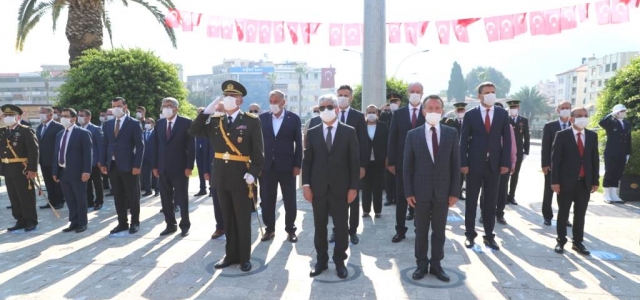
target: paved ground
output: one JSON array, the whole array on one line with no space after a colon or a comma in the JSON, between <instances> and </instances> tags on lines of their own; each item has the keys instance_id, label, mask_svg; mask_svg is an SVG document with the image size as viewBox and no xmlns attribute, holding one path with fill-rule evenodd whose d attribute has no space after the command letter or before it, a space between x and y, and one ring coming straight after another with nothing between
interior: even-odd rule
<instances>
[{"instance_id":1,"label":"paved ground","mask_svg":"<svg viewBox=\"0 0 640 300\"><path fill-rule=\"evenodd\" d=\"M155 299L357 299L361 298L406 299L640 299L640 237L640 202L617 205L604 204L601 194L595 194L590 203L586 224L586 245L595 255L584 257L568 249L564 255L553 253L555 227L543 226L540 212L543 175L539 171L539 155L533 154L524 163L517 198L520 206L508 206L506 216L509 226L496 225L497 241L503 250L493 253L484 248L464 249L463 201L450 210L443 266L452 278L451 284L442 284L430 275L419 281L409 279L415 267L413 251L414 235L410 232L406 240L398 244L392 244L395 208L384 207L382 219L363 219L359 231L361 243L350 247L348 263L350 277L339 281L333 267L315 279L308 278L309 267L315 262L311 206L298 196L298 212L299 243L287 243L284 232L284 210L280 204L276 240L265 243L259 241L257 220L253 220L253 270L245 274L235 267L214 271L212 264L224 255L224 240L209 240L214 227L212 203L209 197L191 198L192 235L184 239L177 235L162 238L158 237L164 226L158 198L143 198L141 206L141 231L131 236L111 237L107 234L117 223L112 199L108 197L104 210L89 213L89 230L80 234L60 232L67 226L67 209L62 210L63 219L56 219L50 211L39 211L40 225L34 233L0 233L0 299L136 299L140 298ZM8 227L14 223L9 210L3 209L9 203L3 186L0 191L0 225ZM191 182L191 193L196 193L197 179ZM534 146L531 153L540 153L539 147Z\"/></svg>"}]
</instances>

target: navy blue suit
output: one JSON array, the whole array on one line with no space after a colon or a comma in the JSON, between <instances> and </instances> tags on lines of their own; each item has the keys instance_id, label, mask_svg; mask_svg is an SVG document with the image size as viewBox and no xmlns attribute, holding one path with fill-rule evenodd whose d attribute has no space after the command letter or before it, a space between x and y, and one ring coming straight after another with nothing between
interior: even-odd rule
<instances>
[{"instance_id":1,"label":"navy blue suit","mask_svg":"<svg viewBox=\"0 0 640 300\"><path fill-rule=\"evenodd\" d=\"M139 224L140 202L140 186L139 175L132 175L132 168L141 168L145 147L139 121L124 114L120 119L121 124L117 138L115 135L115 128L118 118L105 122L103 126L104 140L103 151L100 152L102 165L107 167L108 171L120 226L128 226L128 219L127 210L130 210L131 216L131 224Z\"/></svg>"},{"instance_id":2,"label":"navy blue suit","mask_svg":"<svg viewBox=\"0 0 640 300\"><path fill-rule=\"evenodd\" d=\"M607 139L604 152L605 172L603 182L603 187L608 187L617 188L622 177L626 163L626 157L631 154L631 123L625 120L619 120L612 116L607 116L598 123L602 128L606 130Z\"/></svg>"},{"instance_id":3,"label":"navy blue suit","mask_svg":"<svg viewBox=\"0 0 640 300\"><path fill-rule=\"evenodd\" d=\"M469 171L466 177L467 180L465 214L466 235L468 239L474 239L477 235L475 228L475 220L479 191L482 186L484 194L484 200L481 205L485 234L484 239L493 240L494 236L493 231L496 219L496 209L500 176L500 167L511 168L510 158L511 146L510 119L506 110L495 106L490 107L493 112L489 134L485 128L485 120L479 106L465 113L461 130L460 145L461 167L468 167Z\"/></svg>"},{"instance_id":4,"label":"navy blue suit","mask_svg":"<svg viewBox=\"0 0 640 300\"><path fill-rule=\"evenodd\" d=\"M212 166L214 153L210 142L207 138L199 137L195 139L196 146L195 147L196 155L195 153L196 160L196 164L198 169L198 173L200 182L200 186L199 187L200 191L206 191L206 181L204 175L206 173L211 175ZM213 194L213 187L210 186L210 194Z\"/></svg>"},{"instance_id":5,"label":"navy blue suit","mask_svg":"<svg viewBox=\"0 0 640 300\"><path fill-rule=\"evenodd\" d=\"M90 174L92 169L93 156L92 154L93 150L91 133L87 130L77 126L73 126L65 146L66 152L61 153L61 142L67 130L63 130L56 135L55 146L52 157L52 162L55 167L52 170L52 176L58 177L60 185L66 200L69 211L69 219L71 225L86 226L88 222L87 217L87 182L82 182L82 173ZM64 168L59 165L63 162L59 159L61 155L64 160Z\"/></svg>"},{"instance_id":6,"label":"navy blue suit","mask_svg":"<svg viewBox=\"0 0 640 300\"><path fill-rule=\"evenodd\" d=\"M165 221L168 227L177 226L174 210L174 204L180 207L181 218L180 227L183 231L187 231L190 227L188 200L188 191L189 177L185 176L185 169L193 170L195 157L195 139L188 132L191 125L192 121L177 114L172 120L162 119L157 122L156 130L150 143L152 155L151 165L153 170L157 170L160 176L161 186L161 199ZM171 122L171 127L167 127L169 122Z\"/></svg>"},{"instance_id":7,"label":"navy blue suit","mask_svg":"<svg viewBox=\"0 0 640 300\"><path fill-rule=\"evenodd\" d=\"M55 147L55 142L57 134L65 128L59 123L52 120L48 124L46 129L43 134L44 125L40 124L36 130L40 155L39 160L40 166L47 191L48 199L53 206L59 206L64 204L63 194L59 183L53 181L52 173L53 163L51 157Z\"/></svg>"},{"instance_id":8,"label":"navy blue suit","mask_svg":"<svg viewBox=\"0 0 640 300\"><path fill-rule=\"evenodd\" d=\"M104 136L101 128L95 125L88 123L84 129L90 131L92 143L92 163L91 176L87 188L87 200L88 206L101 205L104 203L104 195L102 179L98 165L98 161L100 156L100 152L103 148ZM94 196L94 189L95 191L95 199Z\"/></svg>"},{"instance_id":9,"label":"navy blue suit","mask_svg":"<svg viewBox=\"0 0 640 300\"><path fill-rule=\"evenodd\" d=\"M274 135L273 116L271 112L261 114L259 117L262 124L262 131L264 143L265 162L260 181L262 215L267 232L275 232L275 210L277 199L277 189L279 183L282 192L285 211L285 231L289 233L295 233L296 229L295 222L297 214L295 177L293 173L293 168L301 168L302 158L302 136L301 129L302 125L299 116L292 112L284 110L281 114L282 122L277 134Z\"/></svg>"},{"instance_id":10,"label":"navy blue suit","mask_svg":"<svg viewBox=\"0 0 640 300\"><path fill-rule=\"evenodd\" d=\"M158 179L152 176L152 167L151 169L152 154L153 150L149 146L143 156L143 160L141 172L141 189L149 193L153 190L158 191L157 183ZM150 131L144 131L143 134L145 145L150 145L150 142L155 134L155 129Z\"/></svg>"}]
</instances>

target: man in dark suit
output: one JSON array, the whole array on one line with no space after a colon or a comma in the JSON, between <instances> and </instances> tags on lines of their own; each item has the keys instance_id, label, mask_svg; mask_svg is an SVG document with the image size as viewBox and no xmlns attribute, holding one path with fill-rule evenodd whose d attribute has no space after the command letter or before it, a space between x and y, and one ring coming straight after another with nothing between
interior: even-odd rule
<instances>
[{"instance_id":1,"label":"man in dark suit","mask_svg":"<svg viewBox=\"0 0 640 300\"><path fill-rule=\"evenodd\" d=\"M76 126L77 118L77 114L75 110L70 108L61 109L61 123L65 129L57 134L54 151L52 157L54 167L52 171L52 177L54 181L60 183L69 211L69 227L63 229L63 232L68 232L75 231L77 234L86 230L88 221L87 216L88 205L87 198L87 183L91 176L93 164L93 149L91 133L86 129Z\"/></svg>"},{"instance_id":2,"label":"man in dark suit","mask_svg":"<svg viewBox=\"0 0 640 300\"><path fill-rule=\"evenodd\" d=\"M465 207L465 233L466 239L465 246L471 249L475 244L474 240L477 235L475 228L475 220L480 188L484 191L484 200L481 204L481 212L484 222L485 235L483 239L484 244L494 250L499 250L499 245L495 242L493 230L496 220L496 209L500 175L510 172L511 137L508 113L503 109L494 105L497 99L495 85L490 82L482 82L477 89L481 105L476 108L465 113L462 126L460 142L461 172L467 176L467 201Z\"/></svg>"},{"instance_id":3,"label":"man in dark suit","mask_svg":"<svg viewBox=\"0 0 640 300\"><path fill-rule=\"evenodd\" d=\"M381 112L379 120L380 121L386 124L389 129L391 125L391 120L394 112L398 109L401 103L402 96L398 93L392 92L387 95L388 103L381 107ZM390 172L386 167L387 162L385 158L385 187L386 201L383 206L395 205L396 201L396 180L395 175Z\"/></svg>"},{"instance_id":4,"label":"man in dark suit","mask_svg":"<svg viewBox=\"0 0 640 300\"><path fill-rule=\"evenodd\" d=\"M564 246L567 241L566 223L572 203L574 204L573 231L573 244L572 249L581 254L586 255L590 254L583 243L585 216L591 193L598 191L599 181L599 161L598 138L596 133L585 128L589 122L588 111L584 108L574 108L571 112L571 118L572 128L557 132L553 145L551 171L553 191L558 194L559 209L557 223L557 244L553 250L557 253L563 253Z\"/></svg>"},{"instance_id":5,"label":"man in dark suit","mask_svg":"<svg viewBox=\"0 0 640 300\"><path fill-rule=\"evenodd\" d=\"M177 231L177 227L173 204L180 207L181 220L179 225L182 237L186 237L189 233L190 224L188 202L188 186L194 163L195 155L195 139L187 133L193 121L178 115L179 102L175 98L169 97L162 100L162 114L164 118L158 121L156 133L152 137L150 145L146 150L152 152L151 165L154 177L161 179L161 201L167 227L159 236L167 235Z\"/></svg>"},{"instance_id":6,"label":"man in dark suit","mask_svg":"<svg viewBox=\"0 0 640 300\"><path fill-rule=\"evenodd\" d=\"M212 146L215 151L213 166L212 185L217 191L223 213L224 224L226 239L226 256L216 264L215 268L224 268L239 263L241 271L246 272L250 271L252 267L250 260L251 248L251 208L253 204L249 198L255 198L252 188L264 165L263 142L261 123L256 115L249 113L244 113L239 109L247 92L244 86L234 80L228 80L222 83L223 98L214 100L196 119L189 130L190 134L197 137L208 137L212 142ZM223 102L225 114L215 114L215 107L221 101Z\"/></svg>"},{"instance_id":7,"label":"man in dark suit","mask_svg":"<svg viewBox=\"0 0 640 300\"><path fill-rule=\"evenodd\" d=\"M157 185L158 180L159 179L152 175L152 168L151 166L153 151L151 147L144 152L143 161L141 171L141 190L146 192L141 196L145 197L153 194L152 190L156 191L154 196L159 196L159 189ZM155 132L154 129L156 124L154 118L146 118L145 121L143 135L145 145L150 145Z\"/></svg>"},{"instance_id":8,"label":"man in dark suit","mask_svg":"<svg viewBox=\"0 0 640 300\"><path fill-rule=\"evenodd\" d=\"M466 112L466 109L467 103L463 102L457 102L459 103L454 103L455 111L454 126L457 130L459 135L460 135L462 127L464 116ZM461 189L460 200L465 200L466 198L464 187L464 183L466 178L465 174L461 174L460 179Z\"/></svg>"},{"instance_id":9,"label":"man in dark suit","mask_svg":"<svg viewBox=\"0 0 640 300\"><path fill-rule=\"evenodd\" d=\"M92 148L92 164L91 175L87 185L86 194L87 192L87 201L88 207L93 207L93 210L99 210L102 208L104 201L104 194L101 174L98 162L99 161L100 153L104 147L103 143L104 141L104 136L101 128L91 123L91 111L87 109L81 109L78 113L77 121L81 128L88 130L91 134ZM94 195L94 189L95 191L95 198Z\"/></svg>"},{"instance_id":10,"label":"man in dark suit","mask_svg":"<svg viewBox=\"0 0 640 300\"><path fill-rule=\"evenodd\" d=\"M104 142L103 151L100 152L101 170L102 174L108 174L111 182L118 219L118 225L109 233L113 234L128 230L131 235L139 230L140 218L140 183L139 178L145 146L139 121L127 115L128 110L125 98L117 97L112 100L112 112L115 118L105 123L103 127L104 135ZM131 224L128 223L128 210L131 215Z\"/></svg>"},{"instance_id":11,"label":"man in dark suit","mask_svg":"<svg viewBox=\"0 0 640 300\"><path fill-rule=\"evenodd\" d=\"M389 135L388 150L387 154L388 158L388 169L396 178L396 233L392 239L392 243L397 243L406 238L406 232L408 228L405 225L407 220L413 219L414 213L410 213L405 219L408 205L405 199L403 183L403 157L407 132L424 124L425 120L420 108L423 91L423 85L417 82L409 84L407 92L409 99L409 106L404 107L397 110L393 113Z\"/></svg>"},{"instance_id":12,"label":"man in dark suit","mask_svg":"<svg viewBox=\"0 0 640 300\"><path fill-rule=\"evenodd\" d=\"M211 191L207 192L207 183L209 180L205 178L205 174L210 173L210 171L214 153L209 140L204 137L199 137L195 139L196 143L195 149L196 153L196 164L198 169L199 181L199 192L193 195L197 197L202 196L209 194L213 198L213 189L210 185L210 190ZM199 107L197 113L200 114L204 109L204 107Z\"/></svg>"},{"instance_id":13,"label":"man in dark suit","mask_svg":"<svg viewBox=\"0 0 640 300\"><path fill-rule=\"evenodd\" d=\"M363 219L370 216L372 202L376 219L381 217L382 203L382 193L384 186L385 164L387 155L388 141L388 129L387 125L379 120L378 111L376 105L369 105L366 109L368 144L367 156L370 158L365 172L365 176L362 180L363 184L362 195Z\"/></svg>"},{"instance_id":14,"label":"man in dark suit","mask_svg":"<svg viewBox=\"0 0 640 300\"><path fill-rule=\"evenodd\" d=\"M260 179L260 184L262 215L266 229L261 241L267 241L275 237L275 213L278 183L282 192L285 211L285 230L288 235L288 240L293 243L297 242L296 228L295 223L297 213L296 196L296 177L300 174L302 159L302 143L301 122L299 116L294 113L284 109L286 102L284 93L278 89L269 93L270 112L263 113L259 117L262 124L262 130L264 142L265 164Z\"/></svg>"},{"instance_id":15,"label":"man in dark suit","mask_svg":"<svg viewBox=\"0 0 640 300\"><path fill-rule=\"evenodd\" d=\"M105 123L109 120L114 118L112 114L111 108L106 110L100 113L100 128L103 132L104 135L104 129L103 127ZM101 173L103 186L103 192L104 190L108 190L112 189L111 188L109 180L108 175L102 174ZM111 190L110 192L104 196L112 196Z\"/></svg>"},{"instance_id":16,"label":"man in dark suit","mask_svg":"<svg viewBox=\"0 0 640 300\"><path fill-rule=\"evenodd\" d=\"M605 172L603 181L604 195L604 201L608 203L625 203L618 195L619 189L619 184L623 174L625 166L629 159L631 152L631 123L625 120L626 114L626 108L623 104L618 104L613 107L612 112L603 118L599 123L600 127L605 129L607 137L604 154Z\"/></svg>"},{"instance_id":17,"label":"man in dark suit","mask_svg":"<svg viewBox=\"0 0 640 300\"><path fill-rule=\"evenodd\" d=\"M530 137L528 119L519 115L520 100L509 100L506 102L509 107L509 113L516 140L516 150L517 148L516 157L517 159L515 169L509 180L509 191L507 199L508 204L517 205L517 201L515 199L515 193L518 181L520 171L523 160L528 156L530 147Z\"/></svg>"},{"instance_id":18,"label":"man in dark suit","mask_svg":"<svg viewBox=\"0 0 640 300\"><path fill-rule=\"evenodd\" d=\"M62 108L58 107L52 107L53 111L53 117L52 115L53 120L59 123L60 119L61 111Z\"/></svg>"},{"instance_id":19,"label":"man in dark suit","mask_svg":"<svg viewBox=\"0 0 640 300\"><path fill-rule=\"evenodd\" d=\"M50 107L40 107L40 114L42 122L37 128L36 133L40 150L40 156L39 161L49 200L52 206L56 209L61 209L64 205L63 193L59 183L56 183L53 179L52 174L53 164L52 160L55 146L55 140L58 133L65 129L62 125L53 119L54 110ZM48 209L51 207L46 203L39 208L41 209Z\"/></svg>"},{"instance_id":20,"label":"man in dark suit","mask_svg":"<svg viewBox=\"0 0 640 300\"><path fill-rule=\"evenodd\" d=\"M571 108L571 102L565 101L558 104L556 109L560 119L546 123L543 128L543 132L541 148L541 165L542 171L545 176L545 180L542 207L542 213L544 220L544 225L550 226L553 218L552 201L554 193L551 187L551 163L552 147L555 136L558 131L566 129L571 126L570 116ZM566 219L566 225L570 227L573 225Z\"/></svg>"},{"instance_id":21,"label":"man in dark suit","mask_svg":"<svg viewBox=\"0 0 640 300\"><path fill-rule=\"evenodd\" d=\"M328 252L327 229L328 218L329 212L333 220L335 231L335 244L333 257L338 278L346 278L348 273L345 263L347 256L346 251L348 247L347 206L355 200L359 185L360 165L360 154L355 129L339 121L338 112L340 111L336 97L332 93L319 97L318 103L321 114L322 124L308 129L302 172L303 195L306 200L312 203L314 219L314 243L317 255L317 262L310 272L311 277L317 276L328 268Z\"/></svg>"},{"instance_id":22,"label":"man in dark suit","mask_svg":"<svg viewBox=\"0 0 640 300\"><path fill-rule=\"evenodd\" d=\"M408 132L406 141L403 164L403 175L406 200L410 206L415 207L416 213L415 223L416 227L415 256L418 267L412 276L414 280L422 279L428 271L442 281L449 282L450 278L441 267L441 261L444 257L445 232L448 212L448 208L453 206L457 202L460 192L459 182L460 168L459 140L457 131L453 128L448 126L440 126L439 122L443 113L444 103L438 95L429 95L422 104L426 124ZM431 245L431 260L428 255L429 245L429 228L432 228Z\"/></svg>"}]
</instances>

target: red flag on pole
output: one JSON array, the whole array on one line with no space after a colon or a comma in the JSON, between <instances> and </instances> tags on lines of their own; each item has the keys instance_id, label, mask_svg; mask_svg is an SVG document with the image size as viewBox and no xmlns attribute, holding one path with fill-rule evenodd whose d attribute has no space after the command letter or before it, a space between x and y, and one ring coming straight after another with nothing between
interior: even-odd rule
<instances>
[{"instance_id":1,"label":"red flag on pole","mask_svg":"<svg viewBox=\"0 0 640 300\"><path fill-rule=\"evenodd\" d=\"M181 19L180 14L180 12L176 9L169 9L168 13L165 17L165 23L168 27L172 28L176 28L179 27Z\"/></svg>"},{"instance_id":2,"label":"red flag on pole","mask_svg":"<svg viewBox=\"0 0 640 300\"><path fill-rule=\"evenodd\" d=\"M298 38L299 23L287 22L287 27L290 34L291 39L293 44L295 45L298 43L299 37Z\"/></svg>"},{"instance_id":3,"label":"red flag on pole","mask_svg":"<svg viewBox=\"0 0 640 300\"><path fill-rule=\"evenodd\" d=\"M400 43L401 38L400 37L400 27L402 23L387 23L388 31L388 35L389 43Z\"/></svg>"},{"instance_id":4,"label":"red flag on pole","mask_svg":"<svg viewBox=\"0 0 640 300\"><path fill-rule=\"evenodd\" d=\"M259 35L260 35L259 42L262 44L269 44L271 41L271 39L272 21L260 21L259 24L260 24Z\"/></svg>"},{"instance_id":5,"label":"red flag on pole","mask_svg":"<svg viewBox=\"0 0 640 300\"><path fill-rule=\"evenodd\" d=\"M354 23L350 24L345 24L344 26L344 30L346 34L345 37L345 45L348 46L360 46L362 43L362 24L358 23Z\"/></svg>"},{"instance_id":6,"label":"red flag on pole","mask_svg":"<svg viewBox=\"0 0 640 300\"><path fill-rule=\"evenodd\" d=\"M321 88L335 88L335 68L322 68L321 71L322 73Z\"/></svg>"},{"instance_id":7,"label":"red flag on pole","mask_svg":"<svg viewBox=\"0 0 640 300\"><path fill-rule=\"evenodd\" d=\"M278 22L274 22L274 42L276 43L280 43L284 42L285 38L284 34L284 22L282 21L276 21Z\"/></svg>"},{"instance_id":8,"label":"red flag on pole","mask_svg":"<svg viewBox=\"0 0 640 300\"><path fill-rule=\"evenodd\" d=\"M340 46L342 45L343 37L343 31L342 33L343 28L343 24L331 23L333 24L329 24L329 32L330 46Z\"/></svg>"}]
</instances>

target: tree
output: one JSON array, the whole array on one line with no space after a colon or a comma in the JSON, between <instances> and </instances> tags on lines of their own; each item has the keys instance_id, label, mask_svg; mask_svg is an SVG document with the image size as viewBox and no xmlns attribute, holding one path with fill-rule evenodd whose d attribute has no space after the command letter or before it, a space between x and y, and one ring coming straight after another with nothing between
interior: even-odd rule
<instances>
[{"instance_id":1,"label":"tree","mask_svg":"<svg viewBox=\"0 0 640 300\"><path fill-rule=\"evenodd\" d=\"M397 78L393 77L386 79L387 94L386 97L393 92L398 93L401 97L401 106L407 105L408 101L407 92L409 83ZM354 87L353 98L350 106L355 108L360 109L362 101L362 86L363 85L359 84Z\"/></svg>"},{"instance_id":2,"label":"tree","mask_svg":"<svg viewBox=\"0 0 640 300\"><path fill-rule=\"evenodd\" d=\"M76 110L86 108L92 111L93 121L98 122L99 112L111 107L111 100L115 97L123 97L127 102L129 111L135 113L135 106L145 106L147 110L147 116L157 118L160 112L161 100L166 97L174 97L180 102L179 113L187 117L194 117L196 113L194 106L187 102L187 91L178 78L176 67L172 64L163 61L153 53L138 49L124 50L126 49L101 50L89 49L77 60L77 66L69 71L67 82L61 86L58 106L75 108Z\"/></svg>"},{"instance_id":3,"label":"tree","mask_svg":"<svg viewBox=\"0 0 640 300\"><path fill-rule=\"evenodd\" d=\"M488 81L492 82L496 87L496 95L498 98L502 98L506 97L509 93L511 85L510 80L505 77L501 72L496 69L492 67L484 67L480 66L475 68L466 75L465 79L464 79L467 91L467 95L472 96L477 96L478 93L476 88L479 84L483 82Z\"/></svg>"},{"instance_id":4,"label":"tree","mask_svg":"<svg viewBox=\"0 0 640 300\"><path fill-rule=\"evenodd\" d=\"M277 79L278 75L275 73L270 73L264 76L268 80L269 80L272 92L274 89L275 91L275 83Z\"/></svg>"},{"instance_id":5,"label":"tree","mask_svg":"<svg viewBox=\"0 0 640 300\"><path fill-rule=\"evenodd\" d=\"M547 113L550 109L547 105L544 97L538 91L536 87L523 86L516 94L508 97L515 100L520 100L520 107L519 114L524 117L528 118L531 120L535 119L536 117Z\"/></svg>"},{"instance_id":6,"label":"tree","mask_svg":"<svg viewBox=\"0 0 640 300\"><path fill-rule=\"evenodd\" d=\"M299 90L298 88L299 94L299 98L298 115L302 115L302 104L303 96L302 98L303 82L303 78L307 73L307 69L304 65L300 64L296 66L295 71L298 76L298 80Z\"/></svg>"},{"instance_id":7,"label":"tree","mask_svg":"<svg viewBox=\"0 0 640 300\"><path fill-rule=\"evenodd\" d=\"M107 30L113 49L111 23L106 4L112 4L114 0L23 0L18 13L18 27L15 48L19 51L23 50L26 38L32 29L37 25L44 14L51 12L53 19L53 32L57 30L57 22L63 8L68 8L68 18L65 32L69 45L69 62L71 67L75 67L75 61L86 49L100 49L103 44L103 28ZM174 48L178 46L174 30L165 24L165 16L158 8L143 0L120 0L126 6L131 2L140 4L153 14L156 19L164 28ZM174 9L175 7L171 0L157 0L166 9Z\"/></svg>"},{"instance_id":8,"label":"tree","mask_svg":"<svg viewBox=\"0 0 640 300\"><path fill-rule=\"evenodd\" d=\"M44 80L46 96L46 100L49 101L50 101L49 94L50 90L50 86L49 81L51 77L51 72L48 70L44 70L40 72L40 75L43 80Z\"/></svg>"},{"instance_id":9,"label":"tree","mask_svg":"<svg viewBox=\"0 0 640 300\"><path fill-rule=\"evenodd\" d=\"M595 115L591 118L593 127L597 127L598 122L605 116L610 113L614 105L619 104L623 104L627 109L627 119L634 128L636 130L640 129L640 59L636 58L628 65L621 69L611 78L607 81L604 89L597 98ZM604 130L599 132L605 134Z\"/></svg>"},{"instance_id":10,"label":"tree","mask_svg":"<svg viewBox=\"0 0 640 300\"><path fill-rule=\"evenodd\" d=\"M452 102L455 99L456 102L465 102L465 94L467 90L466 87L465 82L460 65L455 61L452 68L448 87L447 94L446 93L448 102Z\"/></svg>"}]
</instances>

